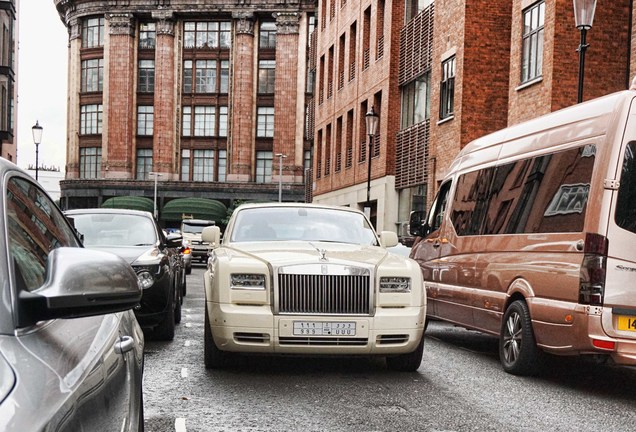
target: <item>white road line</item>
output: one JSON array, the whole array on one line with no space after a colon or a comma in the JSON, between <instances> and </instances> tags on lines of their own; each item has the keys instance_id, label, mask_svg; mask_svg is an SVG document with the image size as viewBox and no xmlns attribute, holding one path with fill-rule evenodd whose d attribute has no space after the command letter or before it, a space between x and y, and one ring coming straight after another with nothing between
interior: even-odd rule
<instances>
[{"instance_id":1,"label":"white road line","mask_svg":"<svg viewBox=\"0 0 636 432\"><path fill-rule=\"evenodd\" d=\"M175 421L175 431L178 432L186 432L186 422L185 418L176 418Z\"/></svg>"},{"instance_id":2,"label":"white road line","mask_svg":"<svg viewBox=\"0 0 636 432\"><path fill-rule=\"evenodd\" d=\"M187 328L189 328L193 325L190 323L186 323L185 326Z\"/></svg>"},{"instance_id":3,"label":"white road line","mask_svg":"<svg viewBox=\"0 0 636 432\"><path fill-rule=\"evenodd\" d=\"M188 369L186 368L182 368L181 371L181 377L183 378L187 378L188 376Z\"/></svg>"},{"instance_id":4,"label":"white road line","mask_svg":"<svg viewBox=\"0 0 636 432\"><path fill-rule=\"evenodd\" d=\"M190 340L186 340L184 344L185 347L189 347L191 345L191 341Z\"/></svg>"}]
</instances>

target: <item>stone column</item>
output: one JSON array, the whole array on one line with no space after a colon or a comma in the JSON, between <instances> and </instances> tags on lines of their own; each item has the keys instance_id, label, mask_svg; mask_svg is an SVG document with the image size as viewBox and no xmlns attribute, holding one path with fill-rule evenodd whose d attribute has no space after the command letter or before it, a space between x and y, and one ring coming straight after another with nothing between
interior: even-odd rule
<instances>
[{"instance_id":1,"label":"stone column","mask_svg":"<svg viewBox=\"0 0 636 432\"><path fill-rule=\"evenodd\" d=\"M108 72L107 77L108 83L105 87L104 115L106 130L102 130L106 143L102 151L104 170L107 178L132 179L135 175L134 170L135 156L133 152L133 141L135 130L135 125L133 121L136 116L131 115L131 110L135 110L135 99L134 95L136 66L135 61L135 45L134 40L135 28L133 15L126 13L107 14L109 34L108 53Z\"/></svg>"},{"instance_id":2,"label":"stone column","mask_svg":"<svg viewBox=\"0 0 636 432\"><path fill-rule=\"evenodd\" d=\"M175 158L178 152L178 143L176 137L176 115L175 59L175 38L173 13L168 11L158 11L151 14L156 21L155 76L154 99L154 127L153 150L153 171L158 172L171 173L168 175L174 175L175 180L178 176Z\"/></svg>"},{"instance_id":3,"label":"stone column","mask_svg":"<svg viewBox=\"0 0 636 432\"><path fill-rule=\"evenodd\" d=\"M236 35L233 45L232 78L231 115L231 131L228 140L228 167L227 182L250 182L254 157L255 138L254 103L255 99L254 86L254 23L253 12L237 12L233 14Z\"/></svg>"},{"instance_id":4,"label":"stone column","mask_svg":"<svg viewBox=\"0 0 636 432\"><path fill-rule=\"evenodd\" d=\"M272 182L277 182L282 174L282 181L289 184L296 180L294 172L299 170L301 175L299 182L302 182L302 145L303 133L297 134L298 122L298 97L305 94L299 92L298 86L299 56L299 13L275 13L277 30L276 39L276 68L274 106L275 107L273 154L281 153L287 156L284 160L282 173L279 172L278 158L274 157L272 173ZM302 133L302 116L300 126Z\"/></svg>"},{"instance_id":5,"label":"stone column","mask_svg":"<svg viewBox=\"0 0 636 432\"><path fill-rule=\"evenodd\" d=\"M79 179L79 128L80 124L79 113L79 98L81 82L81 62L80 58L81 40L81 26L78 19L74 18L69 22L68 29L69 33L68 56L68 72L67 81L68 91L67 120L66 167L65 179Z\"/></svg>"}]
</instances>

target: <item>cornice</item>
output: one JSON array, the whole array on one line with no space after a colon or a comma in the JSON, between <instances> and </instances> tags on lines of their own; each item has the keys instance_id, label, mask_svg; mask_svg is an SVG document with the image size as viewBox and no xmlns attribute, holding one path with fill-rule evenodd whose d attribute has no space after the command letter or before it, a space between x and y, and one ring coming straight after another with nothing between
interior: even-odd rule
<instances>
[{"instance_id":1,"label":"cornice","mask_svg":"<svg viewBox=\"0 0 636 432\"><path fill-rule=\"evenodd\" d=\"M227 14L231 15L242 12L263 13L291 13L316 12L317 0L178 0L53 0L62 21L68 26L71 20L91 15L99 15L129 13L137 16L141 15L150 16L154 13L164 10L168 10L175 15L175 19L181 17L192 17L205 13Z\"/></svg>"}]
</instances>

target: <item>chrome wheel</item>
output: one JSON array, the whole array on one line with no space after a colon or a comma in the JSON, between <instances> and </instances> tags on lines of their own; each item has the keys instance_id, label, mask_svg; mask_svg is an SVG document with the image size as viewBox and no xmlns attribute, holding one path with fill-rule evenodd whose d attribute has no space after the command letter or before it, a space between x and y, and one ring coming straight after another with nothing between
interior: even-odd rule
<instances>
[{"instance_id":1,"label":"chrome wheel","mask_svg":"<svg viewBox=\"0 0 636 432\"><path fill-rule=\"evenodd\" d=\"M505 323L504 330L502 335L503 341L503 355L506 361L506 362L513 363L518 359L522 344L522 331L521 320L519 314L513 311L509 316Z\"/></svg>"},{"instance_id":2,"label":"chrome wheel","mask_svg":"<svg viewBox=\"0 0 636 432\"><path fill-rule=\"evenodd\" d=\"M504 315L500 335L499 352L501 365L506 372L517 375L530 375L539 371L542 364L542 353L536 345L530 314L528 306L524 300L516 300L510 304Z\"/></svg>"}]
</instances>

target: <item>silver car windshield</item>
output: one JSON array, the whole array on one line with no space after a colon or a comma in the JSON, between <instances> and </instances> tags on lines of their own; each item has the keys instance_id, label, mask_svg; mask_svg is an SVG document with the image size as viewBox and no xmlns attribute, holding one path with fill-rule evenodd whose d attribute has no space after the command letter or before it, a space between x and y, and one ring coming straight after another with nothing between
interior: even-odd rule
<instances>
[{"instance_id":1,"label":"silver car windshield","mask_svg":"<svg viewBox=\"0 0 636 432\"><path fill-rule=\"evenodd\" d=\"M76 214L71 217L73 217L75 226L78 232L83 235L83 242L85 246L148 246L153 245L158 241L157 234L152 221L146 217L134 215L120 214Z\"/></svg>"},{"instance_id":2,"label":"silver car windshield","mask_svg":"<svg viewBox=\"0 0 636 432\"><path fill-rule=\"evenodd\" d=\"M280 208L259 208L243 209L237 214L230 238L232 242L269 241L288 241L292 240L301 241L334 242L368 245L379 245L376 234L363 215L354 212L331 209L296 207L282 207Z\"/></svg>"}]
</instances>

